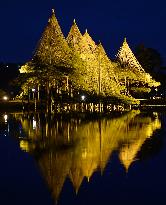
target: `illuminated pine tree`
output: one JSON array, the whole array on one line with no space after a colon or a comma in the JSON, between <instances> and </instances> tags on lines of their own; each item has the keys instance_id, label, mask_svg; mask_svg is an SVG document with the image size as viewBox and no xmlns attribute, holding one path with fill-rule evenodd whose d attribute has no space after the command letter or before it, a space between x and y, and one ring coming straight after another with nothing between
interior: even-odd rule
<instances>
[{"instance_id":1,"label":"illuminated pine tree","mask_svg":"<svg viewBox=\"0 0 166 205\"><path fill-rule=\"evenodd\" d=\"M101 43L97 46L96 52L96 56L98 61L99 74L100 88L99 88L102 94L107 95L111 95L120 94L120 87L119 83L116 78L115 76L114 69L112 63L108 57Z\"/></svg>"},{"instance_id":2,"label":"illuminated pine tree","mask_svg":"<svg viewBox=\"0 0 166 205\"><path fill-rule=\"evenodd\" d=\"M126 78L127 77L130 81L130 83L136 82L136 81L141 83L143 84L147 84L150 86L159 86L159 83L154 80L152 80L152 77L147 73L145 71L140 64L134 55L127 42L125 37L122 47L119 50L117 56L117 60L120 64L123 69L122 73L124 73Z\"/></svg>"},{"instance_id":3,"label":"illuminated pine tree","mask_svg":"<svg viewBox=\"0 0 166 205\"><path fill-rule=\"evenodd\" d=\"M97 46L96 53L96 55L98 60L99 76L99 93L100 91L102 95L116 98L121 100L125 102L130 101L132 104L132 102L137 103L132 96L128 95L129 96L124 96L123 92L124 92L125 87L120 85L120 84L114 72L114 65L108 57L101 43Z\"/></svg>"},{"instance_id":4,"label":"illuminated pine tree","mask_svg":"<svg viewBox=\"0 0 166 205\"><path fill-rule=\"evenodd\" d=\"M96 47L96 44L91 37L88 32L86 28L86 30L84 34L81 42L80 43L81 47L81 51L80 49L82 56L82 58L88 60L92 58L93 58L95 57L91 57L94 55ZM86 51L88 52L86 56ZM89 53L89 57L88 55Z\"/></svg>"},{"instance_id":5,"label":"illuminated pine tree","mask_svg":"<svg viewBox=\"0 0 166 205\"><path fill-rule=\"evenodd\" d=\"M84 62L84 66L80 68L77 69L75 74L77 74L71 76L72 80L84 90L88 91L89 92L99 94L105 96L112 96L123 99L124 97L121 93L121 90L125 88L121 86L120 86L114 72L114 68L113 64L110 60L106 54L104 49L101 44L97 46L86 30L85 34L82 36L75 21L74 21L67 38L67 41L70 47L71 49L72 47L73 52L77 52L79 56ZM130 97L126 97L127 98L131 99Z\"/></svg>"},{"instance_id":6,"label":"illuminated pine tree","mask_svg":"<svg viewBox=\"0 0 166 205\"><path fill-rule=\"evenodd\" d=\"M75 90L81 90L79 89L87 90L85 84L85 80L84 76L86 76L86 72L85 70L86 64L82 58L81 59L80 52L80 42L81 42L83 37L77 25L75 20L74 20L67 37L66 40L70 48L72 53L73 63L73 71L69 76L72 86Z\"/></svg>"},{"instance_id":7,"label":"illuminated pine tree","mask_svg":"<svg viewBox=\"0 0 166 205\"><path fill-rule=\"evenodd\" d=\"M83 61L83 67L82 65L75 70L74 76L71 76L72 80L82 89L88 92L97 93L98 89L98 70L97 68L98 64L95 53L96 45L86 30L85 34L82 36L77 26L75 20L68 35L67 40L68 43L74 54L75 52L79 58Z\"/></svg>"},{"instance_id":8,"label":"illuminated pine tree","mask_svg":"<svg viewBox=\"0 0 166 205\"><path fill-rule=\"evenodd\" d=\"M70 81L69 75L72 73L73 69L77 68L82 66L82 61L81 63L80 59L76 53L70 48L69 47L67 42L62 32L58 22L55 16L55 14L54 10L52 10L52 14L44 31L40 40L33 58L34 67L36 68L38 77L41 78L41 82L44 81L47 85L57 87L63 87L65 91L68 87L68 78ZM72 69L67 69L67 68L71 68Z\"/></svg>"},{"instance_id":9,"label":"illuminated pine tree","mask_svg":"<svg viewBox=\"0 0 166 205\"><path fill-rule=\"evenodd\" d=\"M96 49L97 47L95 43L91 37L86 30L85 34L84 34L82 39L80 42L80 55L81 59L85 61L86 65L85 69L86 73L85 78L85 85L90 92L95 93L97 94L99 89L98 76L99 76L98 61L96 55Z\"/></svg>"},{"instance_id":10,"label":"illuminated pine tree","mask_svg":"<svg viewBox=\"0 0 166 205\"><path fill-rule=\"evenodd\" d=\"M62 32L57 19L55 16L55 14L54 10L52 10L52 14L48 21L48 23L37 46L37 48L34 55L33 60L39 62L40 64L47 65L52 65L60 67L70 67L71 65L71 53L67 43Z\"/></svg>"},{"instance_id":11,"label":"illuminated pine tree","mask_svg":"<svg viewBox=\"0 0 166 205\"><path fill-rule=\"evenodd\" d=\"M80 44L79 49L81 58L86 62L86 68L85 84L90 91L95 93L98 94L108 96L113 96L119 98L119 97L124 98L121 94L121 90L124 89L124 85L123 88L119 85L119 84L114 72L114 68L112 63L107 56L104 49L101 44L97 46L86 30L85 34L84 34L82 39L79 44ZM131 96L127 97L125 98L131 98L129 97Z\"/></svg>"},{"instance_id":12,"label":"illuminated pine tree","mask_svg":"<svg viewBox=\"0 0 166 205\"><path fill-rule=\"evenodd\" d=\"M78 52L80 50L79 48L80 42L82 39L82 35L76 23L75 18L74 20L68 35L66 39L66 40L68 44L71 49Z\"/></svg>"},{"instance_id":13,"label":"illuminated pine tree","mask_svg":"<svg viewBox=\"0 0 166 205\"><path fill-rule=\"evenodd\" d=\"M85 65L82 64L84 64L83 61L80 56L80 43L82 39L82 35L76 23L75 18L71 27L67 37L66 40L70 49L71 49L72 55L73 57L74 55L73 62L75 59L75 65L72 66L78 71L79 70L80 72Z\"/></svg>"},{"instance_id":14,"label":"illuminated pine tree","mask_svg":"<svg viewBox=\"0 0 166 205\"><path fill-rule=\"evenodd\" d=\"M125 38L122 46L118 52L117 57L117 58L121 64L123 68L124 67L130 67L133 71L134 72L140 72L144 73L145 72L144 70L137 60L130 48L126 40L126 38Z\"/></svg>"}]
</instances>

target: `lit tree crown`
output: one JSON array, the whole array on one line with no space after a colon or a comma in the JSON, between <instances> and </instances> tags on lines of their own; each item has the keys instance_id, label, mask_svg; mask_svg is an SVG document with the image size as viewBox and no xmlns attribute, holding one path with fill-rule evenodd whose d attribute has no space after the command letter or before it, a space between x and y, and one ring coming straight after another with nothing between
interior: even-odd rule
<instances>
[{"instance_id":1,"label":"lit tree crown","mask_svg":"<svg viewBox=\"0 0 166 205\"><path fill-rule=\"evenodd\" d=\"M93 53L94 52L96 48L96 44L95 43L87 31L87 28L86 31L83 36L83 42L86 42L86 44L90 49Z\"/></svg>"},{"instance_id":2,"label":"lit tree crown","mask_svg":"<svg viewBox=\"0 0 166 205\"><path fill-rule=\"evenodd\" d=\"M101 42L99 42L99 45L98 43L97 48L98 52L103 53L101 54L107 55L103 46Z\"/></svg>"},{"instance_id":3,"label":"lit tree crown","mask_svg":"<svg viewBox=\"0 0 166 205\"><path fill-rule=\"evenodd\" d=\"M45 29L39 42L33 59L37 59L41 62L45 64L51 64L59 66L67 66L70 64L69 59L70 59L69 54L70 56L70 50L62 32L57 19L55 15L55 11L53 10L52 9L52 14L48 21L48 23Z\"/></svg>"},{"instance_id":4,"label":"lit tree crown","mask_svg":"<svg viewBox=\"0 0 166 205\"><path fill-rule=\"evenodd\" d=\"M148 72L147 74L140 64L134 55L127 42L126 38L125 38L122 46L118 52L117 56L116 56L118 61L119 61L123 68L124 67L131 70L128 71L131 72L136 76L137 81L140 81L144 83L148 83L149 86L158 86L161 84L152 79L152 78Z\"/></svg>"},{"instance_id":5,"label":"lit tree crown","mask_svg":"<svg viewBox=\"0 0 166 205\"><path fill-rule=\"evenodd\" d=\"M109 93L120 93L120 90L119 83L115 76L114 70L114 66L112 64L111 60L109 59L103 46L100 41L96 49L96 54L100 68L100 73L101 77L102 87L101 85L103 91L108 94Z\"/></svg>"},{"instance_id":6,"label":"lit tree crown","mask_svg":"<svg viewBox=\"0 0 166 205\"><path fill-rule=\"evenodd\" d=\"M144 69L142 67L134 55L127 42L126 38L125 38L122 46L118 52L117 56L116 56L118 61L120 62L122 66L127 67L129 67L136 71L143 72L145 73Z\"/></svg>"},{"instance_id":7,"label":"lit tree crown","mask_svg":"<svg viewBox=\"0 0 166 205\"><path fill-rule=\"evenodd\" d=\"M79 44L80 54L82 59L86 61L94 59L93 60L96 58L95 53L96 45L95 43L88 33L86 32L83 36Z\"/></svg>"},{"instance_id":8,"label":"lit tree crown","mask_svg":"<svg viewBox=\"0 0 166 205\"><path fill-rule=\"evenodd\" d=\"M101 63L105 64L105 65L107 68L109 73L113 76L115 76L114 71L114 67L112 63L112 62L107 55L107 54L101 42L100 42L97 47L96 49L96 53L98 58L101 62Z\"/></svg>"},{"instance_id":9,"label":"lit tree crown","mask_svg":"<svg viewBox=\"0 0 166 205\"><path fill-rule=\"evenodd\" d=\"M75 18L74 20L70 30L66 40L67 40L67 42L70 48L74 49L79 50L79 44L82 38L82 35L76 23Z\"/></svg>"},{"instance_id":10,"label":"lit tree crown","mask_svg":"<svg viewBox=\"0 0 166 205\"><path fill-rule=\"evenodd\" d=\"M107 64L107 67L109 63L111 63L110 59L109 59L103 46L101 43L101 42L97 45L96 50L96 54L97 58L101 63L102 64Z\"/></svg>"}]
</instances>

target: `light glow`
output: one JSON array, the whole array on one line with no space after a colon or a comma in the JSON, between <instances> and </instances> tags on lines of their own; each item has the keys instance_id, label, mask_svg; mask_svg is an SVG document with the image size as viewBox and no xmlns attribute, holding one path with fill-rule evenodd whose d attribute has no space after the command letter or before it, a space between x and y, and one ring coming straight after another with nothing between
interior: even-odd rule
<instances>
[{"instance_id":1,"label":"light glow","mask_svg":"<svg viewBox=\"0 0 166 205\"><path fill-rule=\"evenodd\" d=\"M3 100L7 101L9 99L7 98L9 97L5 96L4 95Z\"/></svg>"},{"instance_id":2,"label":"light glow","mask_svg":"<svg viewBox=\"0 0 166 205\"><path fill-rule=\"evenodd\" d=\"M81 97L81 100L85 101L83 100L85 100L85 96L83 94Z\"/></svg>"},{"instance_id":3,"label":"light glow","mask_svg":"<svg viewBox=\"0 0 166 205\"><path fill-rule=\"evenodd\" d=\"M5 123L7 123L8 117L8 115L6 113L4 116Z\"/></svg>"},{"instance_id":4,"label":"light glow","mask_svg":"<svg viewBox=\"0 0 166 205\"><path fill-rule=\"evenodd\" d=\"M33 117L33 129L36 129L36 121Z\"/></svg>"}]
</instances>

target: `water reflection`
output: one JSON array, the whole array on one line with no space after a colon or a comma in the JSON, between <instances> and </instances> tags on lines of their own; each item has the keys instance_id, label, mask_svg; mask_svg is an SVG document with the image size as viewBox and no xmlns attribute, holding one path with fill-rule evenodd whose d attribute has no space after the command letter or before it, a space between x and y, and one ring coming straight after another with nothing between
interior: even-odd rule
<instances>
[{"instance_id":1,"label":"water reflection","mask_svg":"<svg viewBox=\"0 0 166 205\"><path fill-rule=\"evenodd\" d=\"M14 114L15 123L19 125L18 128L13 130L19 141L21 149L34 155L51 192L56 201L60 194L67 176L70 179L77 194L84 177L89 181L94 172L98 170L103 172L113 152L117 152L121 163L127 172L133 162L137 159L137 155L145 141L152 136L155 131L161 128L161 123L156 113L148 115L141 114L139 111L133 111L114 118L107 117L101 119L101 117L97 119L93 117L87 119L86 114L78 117L74 116L52 116L38 115Z\"/></svg>"},{"instance_id":2,"label":"water reflection","mask_svg":"<svg viewBox=\"0 0 166 205\"><path fill-rule=\"evenodd\" d=\"M4 119L5 123L7 123L8 117L8 115L6 114L4 114Z\"/></svg>"}]
</instances>

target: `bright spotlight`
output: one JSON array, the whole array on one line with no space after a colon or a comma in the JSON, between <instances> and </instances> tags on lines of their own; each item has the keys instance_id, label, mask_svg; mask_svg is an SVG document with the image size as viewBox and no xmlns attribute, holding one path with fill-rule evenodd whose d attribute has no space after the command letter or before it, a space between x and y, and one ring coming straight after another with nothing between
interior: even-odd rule
<instances>
[{"instance_id":1,"label":"bright spotlight","mask_svg":"<svg viewBox=\"0 0 166 205\"><path fill-rule=\"evenodd\" d=\"M4 116L5 123L7 123L8 117L8 115L6 113Z\"/></svg>"},{"instance_id":2,"label":"bright spotlight","mask_svg":"<svg viewBox=\"0 0 166 205\"><path fill-rule=\"evenodd\" d=\"M9 97L5 96L4 95L3 100L7 101L9 99L7 98Z\"/></svg>"},{"instance_id":3,"label":"bright spotlight","mask_svg":"<svg viewBox=\"0 0 166 205\"><path fill-rule=\"evenodd\" d=\"M33 129L36 129L36 121L34 117L33 118Z\"/></svg>"},{"instance_id":4,"label":"bright spotlight","mask_svg":"<svg viewBox=\"0 0 166 205\"><path fill-rule=\"evenodd\" d=\"M85 100L85 96L83 94L81 97L81 100L85 101L83 100Z\"/></svg>"}]
</instances>

